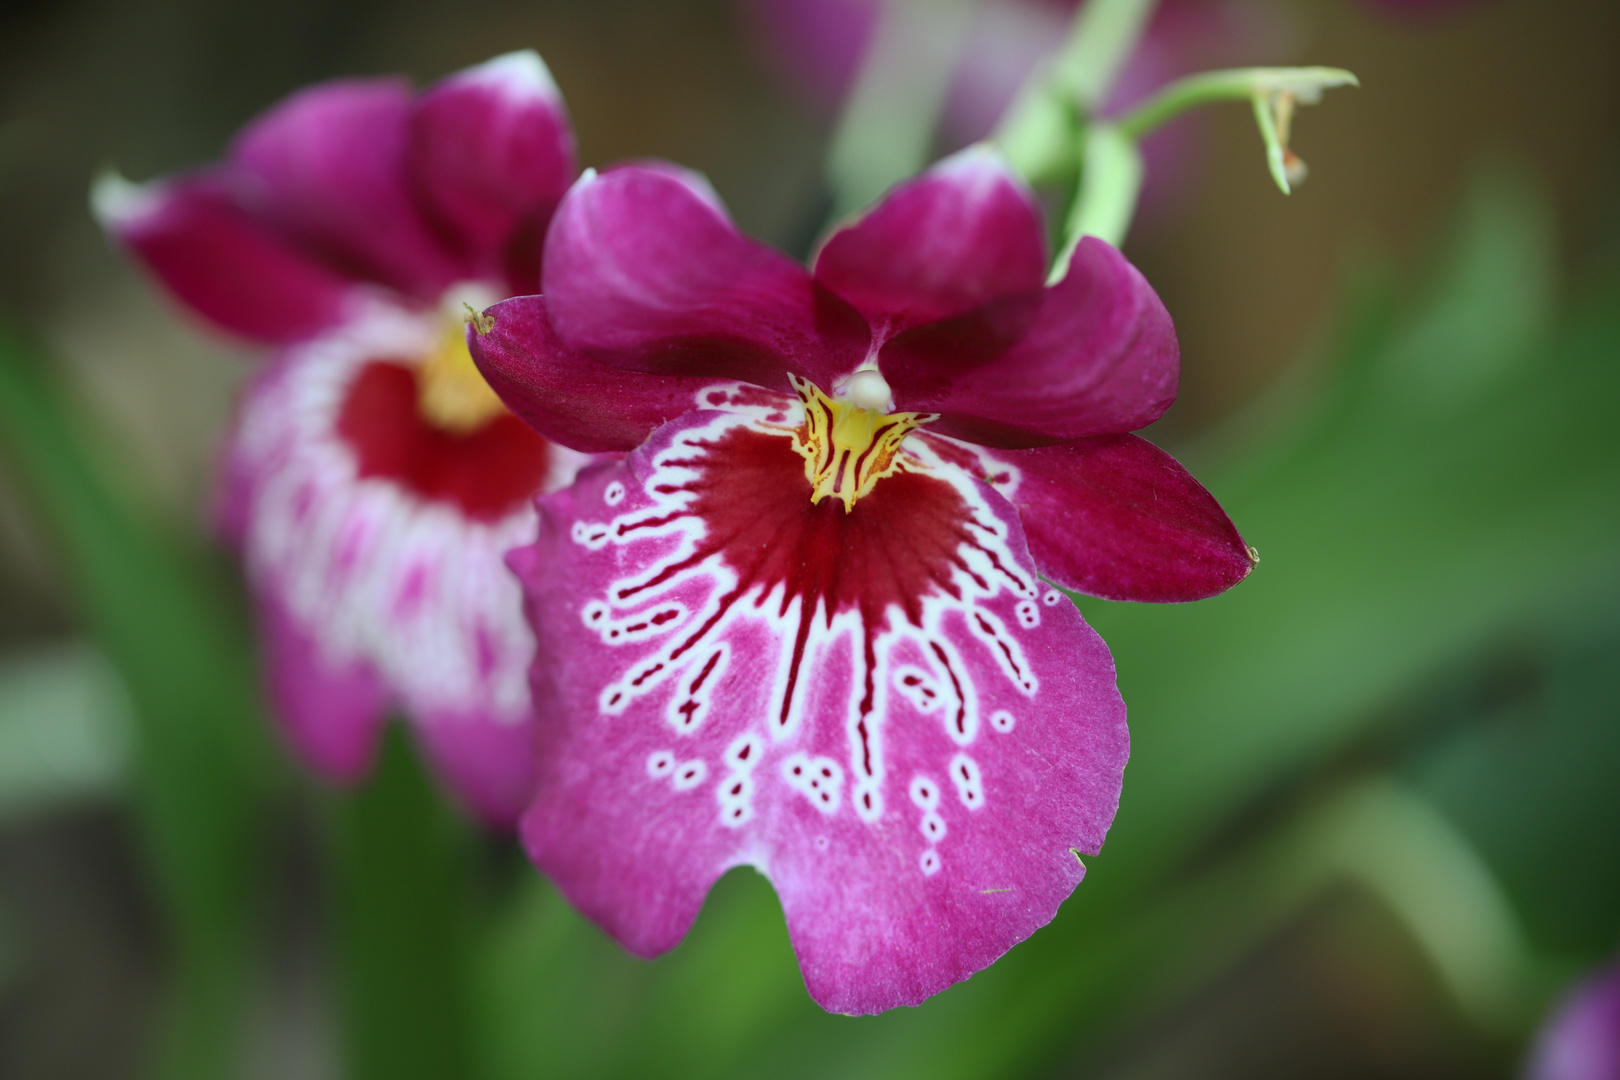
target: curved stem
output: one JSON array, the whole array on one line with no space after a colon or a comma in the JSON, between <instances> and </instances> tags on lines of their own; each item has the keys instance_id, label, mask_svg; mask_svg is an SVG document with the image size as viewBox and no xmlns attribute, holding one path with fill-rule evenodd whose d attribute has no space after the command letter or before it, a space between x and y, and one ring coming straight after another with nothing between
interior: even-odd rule
<instances>
[{"instance_id":1,"label":"curved stem","mask_svg":"<svg viewBox=\"0 0 1620 1080\"><path fill-rule=\"evenodd\" d=\"M965 0L887 0L881 5L878 25L835 131L827 162L827 176L834 195L834 215L841 216L867 204L895 183L922 169L967 28L969 8Z\"/></svg>"},{"instance_id":2,"label":"curved stem","mask_svg":"<svg viewBox=\"0 0 1620 1080\"><path fill-rule=\"evenodd\" d=\"M1318 100L1322 90L1346 85L1359 86L1357 78L1347 70L1326 67L1256 68L1230 69L1200 73L1175 81L1118 121L1119 130L1136 140L1190 109L1215 102L1229 100L1248 100L1276 93L1288 93L1301 103L1311 104Z\"/></svg>"},{"instance_id":3,"label":"curved stem","mask_svg":"<svg viewBox=\"0 0 1620 1080\"><path fill-rule=\"evenodd\" d=\"M1079 187L1072 203L1064 231L1065 241L1049 273L1048 282L1055 283L1065 275L1074 251L1084 236L1095 236L1116 247L1122 244L1134 216L1144 172L1141 155L1135 143L1112 125L1097 123L1087 128Z\"/></svg>"},{"instance_id":4,"label":"curved stem","mask_svg":"<svg viewBox=\"0 0 1620 1080\"><path fill-rule=\"evenodd\" d=\"M1157 0L1089 0L1076 15L1063 46L1055 56L1029 79L992 136L1017 171L1033 183L1069 172L1079 164L1081 127L1101 106L1120 69L1133 52Z\"/></svg>"}]
</instances>

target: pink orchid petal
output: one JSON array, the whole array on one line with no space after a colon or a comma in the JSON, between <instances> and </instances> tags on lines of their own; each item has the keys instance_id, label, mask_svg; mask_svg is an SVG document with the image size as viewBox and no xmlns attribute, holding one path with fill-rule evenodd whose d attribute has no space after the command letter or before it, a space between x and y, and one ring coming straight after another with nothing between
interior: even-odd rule
<instances>
[{"instance_id":1,"label":"pink orchid petal","mask_svg":"<svg viewBox=\"0 0 1620 1080\"><path fill-rule=\"evenodd\" d=\"M1171 318L1149 284L1112 246L1089 236L1079 245L1064 279L1048 289L994 302L975 313L910 330L885 344L879 362L899 410L941 413L930 431L991 446L1029 447L1139 429L1157 419L1175 399L1179 375L1179 350Z\"/></svg>"},{"instance_id":2,"label":"pink orchid petal","mask_svg":"<svg viewBox=\"0 0 1620 1080\"><path fill-rule=\"evenodd\" d=\"M919 177L898 187L862 218L834 232L815 260L815 279L853 305L884 338L918 325L960 315L998 298L1042 288L1047 255L1040 207L1027 187L1010 171L998 152L977 145L946 159Z\"/></svg>"},{"instance_id":3,"label":"pink orchid petal","mask_svg":"<svg viewBox=\"0 0 1620 1080\"><path fill-rule=\"evenodd\" d=\"M641 374L612 367L565 347L556 337L541 297L519 297L500 303L487 311L494 325L482 335L469 327L468 347L485 378L511 410L550 440L586 453L626 452L641 444L651 432L666 421L701 406L716 407L748 391L731 380L694 376ZM762 402L780 400L785 407L790 398L755 389L751 396ZM709 391L721 394L721 400L706 400Z\"/></svg>"},{"instance_id":4,"label":"pink orchid petal","mask_svg":"<svg viewBox=\"0 0 1620 1080\"><path fill-rule=\"evenodd\" d=\"M1018 510L1037 566L1046 577L1067 588L1106 599L1155 602L1185 602L1217 595L1244 579L1255 565L1239 533L1212 495L1168 453L1135 435L1117 435L1034 449L985 451L983 455L1011 467L991 475L991 481Z\"/></svg>"},{"instance_id":5,"label":"pink orchid petal","mask_svg":"<svg viewBox=\"0 0 1620 1080\"><path fill-rule=\"evenodd\" d=\"M416 734L436 774L445 782L455 797L477 820L494 829L513 829L531 797L536 767L534 723L528 716L518 721L478 712L445 711L414 716Z\"/></svg>"},{"instance_id":6,"label":"pink orchid petal","mask_svg":"<svg viewBox=\"0 0 1620 1080\"><path fill-rule=\"evenodd\" d=\"M574 486L542 498L539 540L511 555L540 644L532 678L539 719L540 781L521 830L532 857L578 907L639 955L671 949L689 928L710 885L731 866L755 865L775 884L810 995L831 1012L870 1013L918 1002L981 969L1048 921L1085 873L1076 853L1098 851L1115 811L1128 747L1124 712L1107 649L1063 596L1037 580L1014 510L989 487L919 446L901 472L883 479L847 513L836 499L814 505L790 428L739 412L695 412L664 426L621 464L583 472Z\"/></svg>"},{"instance_id":7,"label":"pink orchid petal","mask_svg":"<svg viewBox=\"0 0 1620 1080\"><path fill-rule=\"evenodd\" d=\"M340 320L353 282L299 251L236 207L212 179L192 178L137 187L114 180L100 183L93 204L103 226L146 265L178 300L223 329L258 342L282 344L311 336Z\"/></svg>"},{"instance_id":8,"label":"pink orchid petal","mask_svg":"<svg viewBox=\"0 0 1620 1080\"><path fill-rule=\"evenodd\" d=\"M335 783L356 784L368 774L376 753L388 703L385 690L374 670L362 660L337 661L328 655L317 634L305 626L272 597L261 597L258 605L269 699L282 731L295 755L311 770Z\"/></svg>"},{"instance_id":9,"label":"pink orchid petal","mask_svg":"<svg viewBox=\"0 0 1620 1080\"><path fill-rule=\"evenodd\" d=\"M472 277L476 268L448 250L432 232L410 189L406 165L412 98L410 87L402 79L336 80L295 93L248 126L236 139L229 156L242 202L250 211L316 253L333 268L386 285L417 299L434 301L449 284Z\"/></svg>"},{"instance_id":10,"label":"pink orchid petal","mask_svg":"<svg viewBox=\"0 0 1620 1080\"><path fill-rule=\"evenodd\" d=\"M1581 983L1567 993L1548 1018L1534 1042L1523 1076L1528 1080L1611 1080L1620 1075L1620 969L1612 966Z\"/></svg>"},{"instance_id":11,"label":"pink orchid petal","mask_svg":"<svg viewBox=\"0 0 1620 1080\"><path fill-rule=\"evenodd\" d=\"M539 291L539 262L545 223L575 176L574 138L562 99L541 57L527 50L502 56L451 76L424 93L417 101L410 122L409 167L429 216L440 226L440 235L488 279L510 274L512 291L525 294Z\"/></svg>"},{"instance_id":12,"label":"pink orchid petal","mask_svg":"<svg viewBox=\"0 0 1620 1080\"><path fill-rule=\"evenodd\" d=\"M740 234L717 207L667 170L628 167L581 179L562 201L547 237L544 264L547 309L559 339L616 367L655 374L737 379L787 393L789 371L827 387L866 356L870 336L863 321L849 306L815 284L807 272L791 259Z\"/></svg>"}]
</instances>

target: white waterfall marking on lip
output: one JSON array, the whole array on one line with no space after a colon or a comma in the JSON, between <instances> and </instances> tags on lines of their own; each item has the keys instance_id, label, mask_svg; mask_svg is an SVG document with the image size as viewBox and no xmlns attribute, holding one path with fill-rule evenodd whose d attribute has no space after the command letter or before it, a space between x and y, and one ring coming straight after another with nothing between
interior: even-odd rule
<instances>
[{"instance_id":1,"label":"white waterfall marking on lip","mask_svg":"<svg viewBox=\"0 0 1620 1080\"><path fill-rule=\"evenodd\" d=\"M717 693L741 628L761 622L772 628L779 652L764 729L739 733L715 788L721 825L734 830L754 822L759 785L783 783L828 818L839 815L845 793L856 816L871 825L885 814L885 723L891 691L919 715L929 715L957 748L970 746L979 734L983 698L978 681L999 676L1019 695L1033 698L1040 688L1018 639L1041 621L990 612L985 601L1032 610L1044 587L1018 565L1005 530L970 479L922 446L908 449L905 472L922 472L942 482L962 505L958 536L933 586L915 597L915 611L891 605L880 611L838 608L811 583L776 580L753 545L731 553L714 541L731 530L706 517L719 450L745 429L767 440L793 438L794 426L722 411L657 452L646 475L604 481L600 502L618 512L605 520L575 518L567 533L591 553L611 548L648 551L650 561L614 555L623 573L580 609L585 622L608 645L629 645L631 653L598 695L603 716L618 716L662 685L675 685L654 711L680 737L703 728L712 693ZM806 696L797 674L826 662L839 650L847 650L851 681L842 724L849 756L843 765L808 748ZM966 810L983 807L985 791L976 764L959 753L946 769ZM939 866L936 847L950 832L936 782L928 781L932 803L916 826L933 855L921 870ZM752 773L757 754L774 758L769 772ZM708 585L699 592L689 591L697 579ZM789 456L781 466L797 477Z\"/></svg>"}]
</instances>

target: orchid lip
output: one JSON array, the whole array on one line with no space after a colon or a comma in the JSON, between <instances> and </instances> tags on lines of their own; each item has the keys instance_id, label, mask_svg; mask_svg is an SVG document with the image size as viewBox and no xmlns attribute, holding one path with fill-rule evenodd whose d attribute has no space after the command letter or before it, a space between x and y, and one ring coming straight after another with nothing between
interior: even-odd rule
<instances>
[{"instance_id":1,"label":"orchid lip","mask_svg":"<svg viewBox=\"0 0 1620 1080\"><path fill-rule=\"evenodd\" d=\"M801 400L771 414L703 407L665 425L628 458L541 499L537 543L513 555L542 642L533 683L548 705L582 720L543 731L540 780L523 828L530 854L576 904L641 956L666 951L683 935L714 877L740 862L756 866L775 884L811 995L831 1011L864 1013L916 1002L979 969L1047 920L1085 872L1069 850L1098 851L1115 807L1126 748L1123 711L1105 649L1074 609L1039 581L1011 504L925 439L905 439L894 468L852 507L816 500L803 449L817 411L873 431L928 418L863 409L795 377Z\"/></svg>"}]
</instances>

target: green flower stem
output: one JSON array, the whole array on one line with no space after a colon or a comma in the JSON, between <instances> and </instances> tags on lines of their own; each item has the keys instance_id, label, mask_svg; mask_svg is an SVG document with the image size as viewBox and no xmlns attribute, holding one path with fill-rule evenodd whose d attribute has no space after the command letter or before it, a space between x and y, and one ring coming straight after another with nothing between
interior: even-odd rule
<instances>
[{"instance_id":1,"label":"green flower stem","mask_svg":"<svg viewBox=\"0 0 1620 1080\"><path fill-rule=\"evenodd\" d=\"M50 527L82 617L127 685L136 721L136 807L155 888L172 936L174 964L169 980L162 1035L156 1042L153 1075L174 1080L213 1080L238 1073L241 1026L257 921L261 847L259 825L274 756L266 744L251 647L242 612L230 602L227 580L208 556L164 532L122 498L109 482L96 447L31 350L8 333L0 332L0 432L8 458L28 486L43 521Z\"/></svg>"},{"instance_id":2,"label":"green flower stem","mask_svg":"<svg viewBox=\"0 0 1620 1080\"><path fill-rule=\"evenodd\" d=\"M469 831L446 806L422 770L400 725L394 724L386 734L373 775L362 789L335 797L329 809L327 840L335 945L342 1005L345 1075L354 1080L431 1080L470 1076L472 1059L466 1002L467 979L463 968L473 916L465 883L472 869Z\"/></svg>"},{"instance_id":3,"label":"green flower stem","mask_svg":"<svg viewBox=\"0 0 1620 1080\"><path fill-rule=\"evenodd\" d=\"M1144 171L1141 155L1134 141L1109 124L1097 123L1087 128L1079 189L1071 205L1064 232L1065 242L1050 271L1048 283L1054 283L1064 277L1075 249L1085 235L1095 236L1117 247L1122 244L1134 215Z\"/></svg>"},{"instance_id":4,"label":"green flower stem","mask_svg":"<svg viewBox=\"0 0 1620 1080\"><path fill-rule=\"evenodd\" d=\"M1072 99L1086 114L1094 114L1102 105L1117 76L1134 50L1157 0L1088 0L1076 16L1069 38L1050 69L1052 87Z\"/></svg>"},{"instance_id":5,"label":"green flower stem","mask_svg":"<svg viewBox=\"0 0 1620 1080\"><path fill-rule=\"evenodd\" d=\"M1120 131L1136 140L1178 116L1194 108L1221 101L1250 100L1267 152L1268 165L1275 181L1284 194L1291 192L1291 173L1297 167L1288 154L1289 121L1294 104L1316 104L1324 90L1342 86L1360 86L1356 77L1347 70L1323 67L1298 68L1251 68L1222 70L1197 74L1174 82L1119 121Z\"/></svg>"},{"instance_id":6,"label":"green flower stem","mask_svg":"<svg viewBox=\"0 0 1620 1080\"><path fill-rule=\"evenodd\" d=\"M1316 103L1322 90L1343 86L1360 86L1357 78L1347 70L1323 67L1296 68L1243 68L1204 72L1175 81L1121 119L1118 125L1124 133L1138 139L1190 109L1219 101L1244 100L1277 92L1290 92L1303 103Z\"/></svg>"},{"instance_id":7,"label":"green flower stem","mask_svg":"<svg viewBox=\"0 0 1620 1080\"><path fill-rule=\"evenodd\" d=\"M1102 104L1120 69L1134 50L1156 0L1089 0L1077 14L1060 53L1031 78L992 136L1017 171L1033 184L1069 176L1080 163L1083 124Z\"/></svg>"},{"instance_id":8,"label":"green flower stem","mask_svg":"<svg viewBox=\"0 0 1620 1080\"><path fill-rule=\"evenodd\" d=\"M827 164L827 178L834 195L834 215L841 216L868 204L890 186L920 170L926 162L950 78L966 34L971 7L965 0L884 0L876 32L833 137Z\"/></svg>"}]
</instances>

